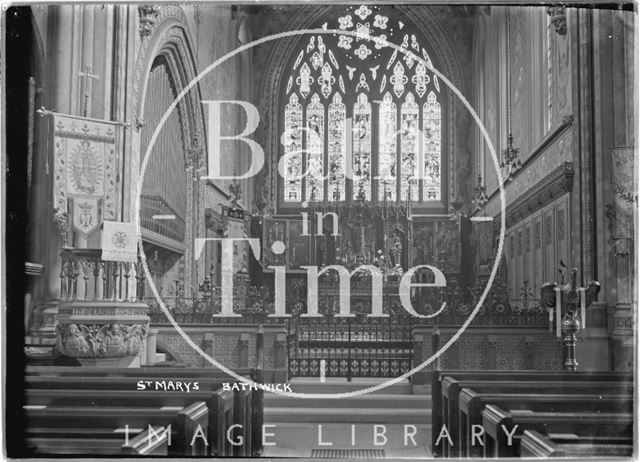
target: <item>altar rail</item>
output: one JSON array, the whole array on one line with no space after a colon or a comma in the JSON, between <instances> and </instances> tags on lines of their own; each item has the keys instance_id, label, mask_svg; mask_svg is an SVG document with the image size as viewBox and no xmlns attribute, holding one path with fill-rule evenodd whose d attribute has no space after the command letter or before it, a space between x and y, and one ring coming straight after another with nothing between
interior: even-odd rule
<instances>
[{"instance_id":1,"label":"altar rail","mask_svg":"<svg viewBox=\"0 0 640 462\"><path fill-rule=\"evenodd\" d=\"M178 324L209 324L232 323L242 324L281 323L287 318L269 317L265 315L273 312L273 304L267 300L247 298L240 301L234 299L234 310L243 316L228 318L213 315L220 314L220 298L194 298L174 297L162 297L164 306ZM471 324L475 326L502 326L548 328L549 324L547 311L542 309L535 303L524 304L520 303L499 303L485 302L478 311ZM434 318L410 318L413 325L459 326L467 320L475 308L475 304L461 302L455 305L449 304ZM153 297L147 297L143 300L150 306L149 314L152 324L168 324L169 320L157 299ZM337 305L337 296L320 292L320 313L325 316L329 315L328 307ZM300 299L287 302L287 312L292 314L292 318L298 318L300 314L306 312L306 302ZM357 304L352 301L353 311L360 316L364 317L370 307L358 300ZM403 314L395 304L389 304L386 300L383 304L383 312L398 316ZM425 312L434 314L442 305L442 300L431 300ZM250 310L244 309L236 310L239 305L254 307Z\"/></svg>"}]
</instances>

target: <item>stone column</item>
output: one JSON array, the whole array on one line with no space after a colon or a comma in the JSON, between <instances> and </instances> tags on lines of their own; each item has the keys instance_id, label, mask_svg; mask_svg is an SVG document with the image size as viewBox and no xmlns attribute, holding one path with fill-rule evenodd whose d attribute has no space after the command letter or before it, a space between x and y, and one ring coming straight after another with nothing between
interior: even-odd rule
<instances>
[{"instance_id":1,"label":"stone column","mask_svg":"<svg viewBox=\"0 0 640 462\"><path fill-rule=\"evenodd\" d=\"M43 217L42 228L38 230L39 246L39 261L43 266L43 272L39 282L41 286L38 292L38 299L34 308L33 319L29 333L36 343L46 343L51 344L55 343L54 317L57 312L59 303L61 262L59 256L59 250L63 242L63 238L53 219L54 204L52 195L53 165L49 159L44 179L36 184L36 188L42 188L42 199L37 213ZM76 68L79 54L75 48L79 40L74 38L74 31L80 30L77 14L79 6L70 5L51 6L50 11L53 18L53 51L50 61L50 76L46 86L50 88L47 101L57 112L70 114L74 113L71 103L77 96L76 79L70 76L71 70ZM47 116L41 125L45 131L51 130L51 121ZM51 152L45 152L45 159Z\"/></svg>"}]
</instances>

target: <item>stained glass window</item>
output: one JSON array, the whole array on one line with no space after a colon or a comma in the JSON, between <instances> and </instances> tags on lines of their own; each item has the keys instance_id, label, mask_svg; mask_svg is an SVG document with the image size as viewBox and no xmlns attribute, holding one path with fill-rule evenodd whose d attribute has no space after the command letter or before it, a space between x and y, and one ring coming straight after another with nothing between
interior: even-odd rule
<instances>
[{"instance_id":1,"label":"stained glass window","mask_svg":"<svg viewBox=\"0 0 640 462\"><path fill-rule=\"evenodd\" d=\"M282 87L285 92L283 155L287 155L283 191L284 204L296 205L304 202L337 202L359 200L379 202L437 202L442 200L442 121L440 85L423 38L407 19L381 5L359 6L334 7L339 13L333 18L323 18L320 24L325 28L347 31L355 35L306 35L295 52Z\"/></svg>"},{"instance_id":2,"label":"stained glass window","mask_svg":"<svg viewBox=\"0 0 640 462\"><path fill-rule=\"evenodd\" d=\"M440 166L441 156L441 116L440 105L437 100L435 93L430 91L423 109L424 127L423 126L424 142L424 155L425 159L423 196L422 200L439 200L441 197L441 170Z\"/></svg>"},{"instance_id":3,"label":"stained glass window","mask_svg":"<svg viewBox=\"0 0 640 462\"><path fill-rule=\"evenodd\" d=\"M284 135L285 171L285 200L293 202L300 201L302 196L301 184L302 170L302 139L301 135L302 117L302 108L298 101L297 95L293 92L285 109L285 131Z\"/></svg>"},{"instance_id":4,"label":"stained glass window","mask_svg":"<svg viewBox=\"0 0 640 462\"><path fill-rule=\"evenodd\" d=\"M306 118L307 126L306 135L307 151L306 186L306 194L305 196L307 201L321 201L324 197L324 184L323 180L324 162L324 134L325 130L324 107L320 100L320 96L315 93L311 99L311 103L307 107Z\"/></svg>"},{"instance_id":5,"label":"stained glass window","mask_svg":"<svg viewBox=\"0 0 640 462\"><path fill-rule=\"evenodd\" d=\"M419 196L419 185L417 180L418 174L416 161L418 157L418 141L419 123L419 107L413 95L410 91L406 97L405 101L401 107L401 200L406 201L407 199L416 200Z\"/></svg>"},{"instance_id":6,"label":"stained glass window","mask_svg":"<svg viewBox=\"0 0 640 462\"><path fill-rule=\"evenodd\" d=\"M397 114L397 109L390 93L387 93L384 97L379 110L379 176L379 200L396 201L396 166Z\"/></svg>"},{"instance_id":7,"label":"stained glass window","mask_svg":"<svg viewBox=\"0 0 640 462\"><path fill-rule=\"evenodd\" d=\"M344 201L346 196L345 177L346 147L346 108L339 93L335 93L331 104L329 107L328 159L329 201Z\"/></svg>"},{"instance_id":8,"label":"stained glass window","mask_svg":"<svg viewBox=\"0 0 640 462\"><path fill-rule=\"evenodd\" d=\"M354 108L353 140L352 144L353 148L353 198L360 200L371 200L371 174L372 164L371 141L371 106L365 93L360 93Z\"/></svg>"}]
</instances>

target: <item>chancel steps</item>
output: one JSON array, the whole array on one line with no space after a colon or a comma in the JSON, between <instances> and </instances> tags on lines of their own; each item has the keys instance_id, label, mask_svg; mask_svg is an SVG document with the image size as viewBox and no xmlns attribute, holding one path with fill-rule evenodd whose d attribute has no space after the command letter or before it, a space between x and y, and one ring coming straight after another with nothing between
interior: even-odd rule
<instances>
[{"instance_id":1,"label":"chancel steps","mask_svg":"<svg viewBox=\"0 0 640 462\"><path fill-rule=\"evenodd\" d=\"M265 453L269 455L309 455L305 452L308 448L337 449L346 451L361 450L379 450L384 457L425 455L431 431L431 395L429 386L414 387L407 380L370 393L342 398L319 399L310 397L292 397L265 393L264 423L273 426L277 446ZM323 383L317 378L297 378L290 382L291 388L295 393L331 394L348 393L383 384L385 379L355 379L349 383L346 379L327 378ZM376 432L385 435L376 437Z\"/></svg>"}]
</instances>

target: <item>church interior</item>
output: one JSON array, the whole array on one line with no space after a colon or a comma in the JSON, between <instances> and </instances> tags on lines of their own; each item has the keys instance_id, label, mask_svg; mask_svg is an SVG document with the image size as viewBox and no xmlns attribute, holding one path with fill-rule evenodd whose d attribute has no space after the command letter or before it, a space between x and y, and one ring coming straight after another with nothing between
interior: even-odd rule
<instances>
[{"instance_id":1,"label":"church interior","mask_svg":"<svg viewBox=\"0 0 640 462\"><path fill-rule=\"evenodd\" d=\"M9 457L75 456L391 458L597 457L637 455L634 393L637 333L638 89L637 11L635 4L519 5L409 3L195 3L171 4L39 4L10 7L3 12L2 33L5 284L6 445Z\"/></svg>"}]
</instances>

